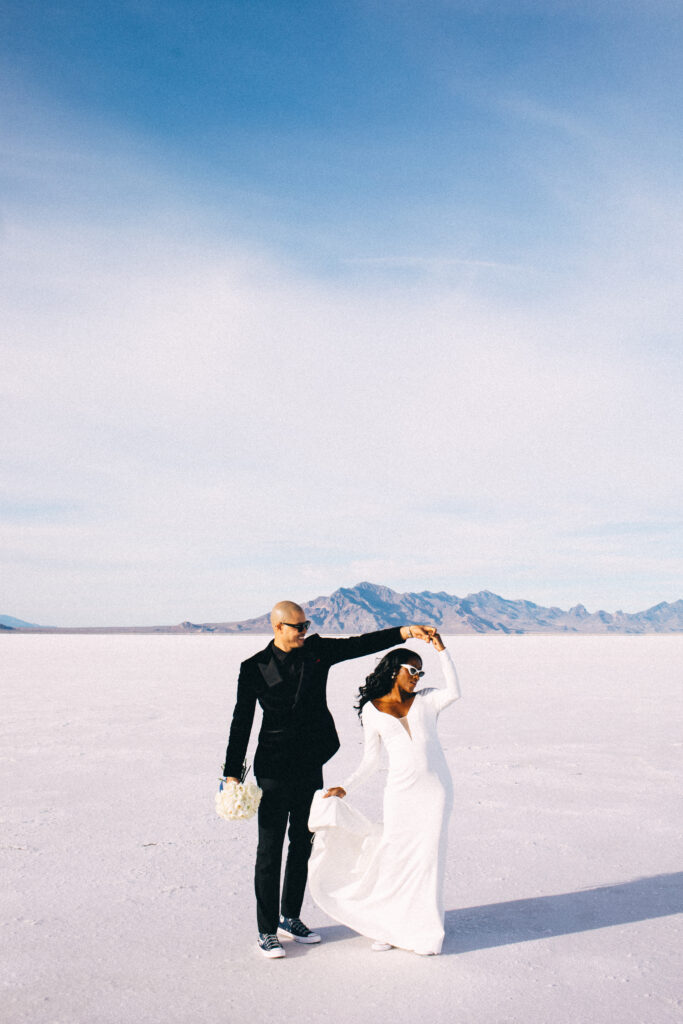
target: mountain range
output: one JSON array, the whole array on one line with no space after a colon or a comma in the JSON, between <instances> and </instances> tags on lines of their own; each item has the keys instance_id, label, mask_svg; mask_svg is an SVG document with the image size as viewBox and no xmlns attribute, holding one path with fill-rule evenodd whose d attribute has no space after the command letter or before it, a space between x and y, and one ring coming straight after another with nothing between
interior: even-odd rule
<instances>
[{"instance_id":1,"label":"mountain range","mask_svg":"<svg viewBox=\"0 0 683 1024\"><path fill-rule=\"evenodd\" d=\"M407 623L432 623L445 635L464 634L635 634L683 632L683 599L670 603L662 602L644 611L635 613L597 611L590 614L581 603L566 611L558 607L544 607L525 600L509 600L486 590L462 598L443 592L397 592L385 586L362 582L351 588L340 588L328 596L320 596L302 605L312 624L311 630L327 634L355 634ZM0 617L1 632L98 633L181 633L270 634L269 612L257 617L243 621L199 624L187 621L171 626L129 627L42 627L14 626L9 616Z\"/></svg>"}]
</instances>

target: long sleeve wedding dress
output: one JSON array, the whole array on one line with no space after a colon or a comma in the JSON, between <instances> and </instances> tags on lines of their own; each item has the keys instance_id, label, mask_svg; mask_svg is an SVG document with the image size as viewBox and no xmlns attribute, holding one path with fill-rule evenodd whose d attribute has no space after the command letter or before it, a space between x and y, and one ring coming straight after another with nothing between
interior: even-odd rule
<instances>
[{"instance_id":1,"label":"long sleeve wedding dress","mask_svg":"<svg viewBox=\"0 0 683 1024\"><path fill-rule=\"evenodd\" d=\"M310 891L317 904L333 918L373 940L424 954L440 953L444 935L443 886L447 848L448 819L452 803L452 784L449 770L437 733L437 718L441 711L460 697L458 676L446 649L439 656L446 683L443 689L426 688L418 691L406 717L400 719L377 709L370 701L364 705L362 714L365 742L363 758L357 770L342 784L347 794L367 779L379 766L381 745L386 748L389 764L383 802L383 826L373 825L345 799L323 797L322 790L315 795L308 826L316 834L309 866Z\"/></svg>"}]
</instances>

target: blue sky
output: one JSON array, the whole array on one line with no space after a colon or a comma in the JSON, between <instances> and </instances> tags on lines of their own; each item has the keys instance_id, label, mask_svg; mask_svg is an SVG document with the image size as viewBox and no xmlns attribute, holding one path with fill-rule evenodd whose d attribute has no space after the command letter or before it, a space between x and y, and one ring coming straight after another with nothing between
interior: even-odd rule
<instances>
[{"instance_id":1,"label":"blue sky","mask_svg":"<svg viewBox=\"0 0 683 1024\"><path fill-rule=\"evenodd\" d=\"M283 595L303 600L367 578L403 590L492 591L545 603L634 610L682 596L681 392L680 7L673 3L332 3L93 3L4 5L0 37L3 102L0 118L3 467L0 501L1 611L33 621L72 624L214 621L258 614Z\"/></svg>"}]
</instances>

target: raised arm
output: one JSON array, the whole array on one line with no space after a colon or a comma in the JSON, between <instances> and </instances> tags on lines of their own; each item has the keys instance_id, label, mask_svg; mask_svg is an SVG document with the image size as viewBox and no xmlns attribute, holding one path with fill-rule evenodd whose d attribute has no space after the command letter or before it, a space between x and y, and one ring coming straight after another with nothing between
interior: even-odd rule
<instances>
[{"instance_id":1,"label":"raised arm","mask_svg":"<svg viewBox=\"0 0 683 1024\"><path fill-rule=\"evenodd\" d=\"M446 648L442 646L439 655L439 659L446 684L445 688L435 689L430 696L438 713L446 707L460 698L462 694L461 693L458 675L450 654Z\"/></svg>"},{"instance_id":2,"label":"raised arm","mask_svg":"<svg viewBox=\"0 0 683 1024\"><path fill-rule=\"evenodd\" d=\"M330 665L381 651L398 645L407 640L414 639L429 642L436 629L432 626L413 624L381 630L357 636L340 638L320 637L312 637Z\"/></svg>"},{"instance_id":3,"label":"raised arm","mask_svg":"<svg viewBox=\"0 0 683 1024\"><path fill-rule=\"evenodd\" d=\"M360 785L378 769L380 764L381 740L380 736L369 713L365 714L368 704L363 711L364 739L364 752L360 763L354 772L346 779L342 787L331 787L324 796L333 796L344 797L346 793Z\"/></svg>"}]
</instances>

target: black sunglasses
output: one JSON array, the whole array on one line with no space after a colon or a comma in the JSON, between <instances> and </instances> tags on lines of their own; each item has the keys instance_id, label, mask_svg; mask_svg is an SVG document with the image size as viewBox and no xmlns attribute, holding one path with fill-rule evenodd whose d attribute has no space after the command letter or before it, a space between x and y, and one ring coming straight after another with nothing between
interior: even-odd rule
<instances>
[{"instance_id":1,"label":"black sunglasses","mask_svg":"<svg viewBox=\"0 0 683 1024\"><path fill-rule=\"evenodd\" d=\"M307 631L310 628L311 622L308 620L300 623L290 623L284 622L281 624L295 629L300 633Z\"/></svg>"}]
</instances>

